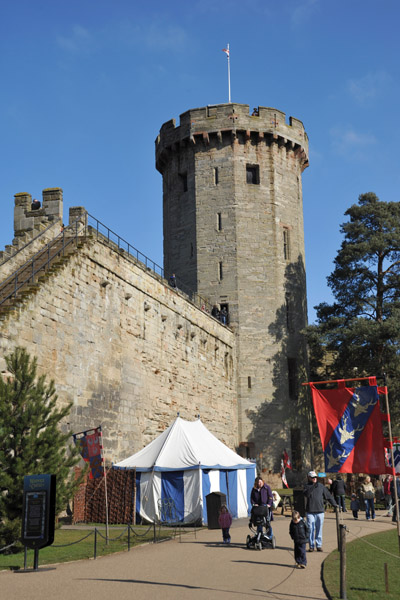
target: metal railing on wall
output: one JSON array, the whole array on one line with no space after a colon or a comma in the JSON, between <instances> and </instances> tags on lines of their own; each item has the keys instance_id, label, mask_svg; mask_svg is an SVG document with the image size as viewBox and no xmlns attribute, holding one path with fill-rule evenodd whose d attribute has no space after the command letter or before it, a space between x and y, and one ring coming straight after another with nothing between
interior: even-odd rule
<instances>
[{"instance_id":1,"label":"metal railing on wall","mask_svg":"<svg viewBox=\"0 0 400 600\"><path fill-rule=\"evenodd\" d=\"M125 254L144 266L146 270L152 272L174 291L183 294L192 302L206 313L211 314L212 306L208 299L201 296L187 286L177 277L172 273L167 273L163 268L92 215L88 213L81 213L74 222L67 227L63 227L61 232L40 250L23 265L0 284L0 306L9 300L16 297L20 289L27 285L36 283L39 276L49 269L57 258L63 256L68 248L73 244L78 245L82 238L94 236L115 247L121 254Z\"/></svg>"},{"instance_id":2,"label":"metal railing on wall","mask_svg":"<svg viewBox=\"0 0 400 600\"><path fill-rule=\"evenodd\" d=\"M204 311L211 314L212 306L208 299L201 296L183 283L179 277L175 277L173 273L168 273L159 265L101 222L92 215L87 212L87 218L88 228L90 232L94 233L99 237L116 246L118 250L123 252L132 257L145 266L146 269L154 273L164 280L163 283L168 284L171 288L178 292L182 292L186 296L196 305Z\"/></svg>"}]
</instances>

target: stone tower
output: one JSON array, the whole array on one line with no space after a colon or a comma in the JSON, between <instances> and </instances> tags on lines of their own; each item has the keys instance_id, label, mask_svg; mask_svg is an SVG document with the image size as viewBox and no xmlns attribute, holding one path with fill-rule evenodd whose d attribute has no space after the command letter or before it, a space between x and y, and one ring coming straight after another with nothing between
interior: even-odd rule
<instances>
[{"instance_id":1,"label":"stone tower","mask_svg":"<svg viewBox=\"0 0 400 600\"><path fill-rule=\"evenodd\" d=\"M238 446L243 456L258 457L263 468L278 470L283 448L291 449L293 460L300 470L307 428L301 419L299 397L299 380L304 381L306 364L304 343L299 333L306 323L306 295L301 174L308 165L308 139L302 123L291 117L287 125L284 113L272 108L260 107L250 115L248 105L229 103L189 110L181 115L179 127L173 119L162 126L156 141L156 165L163 177L164 265L167 277L174 272L179 283L229 311L229 325L236 334L237 346Z\"/></svg>"}]
</instances>

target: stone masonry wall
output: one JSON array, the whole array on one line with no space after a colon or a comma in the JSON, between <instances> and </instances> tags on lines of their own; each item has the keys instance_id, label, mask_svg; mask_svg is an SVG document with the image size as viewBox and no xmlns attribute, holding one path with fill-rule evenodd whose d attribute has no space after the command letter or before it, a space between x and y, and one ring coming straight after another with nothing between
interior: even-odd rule
<instances>
[{"instance_id":1,"label":"stone masonry wall","mask_svg":"<svg viewBox=\"0 0 400 600\"><path fill-rule=\"evenodd\" d=\"M120 460L139 450L151 441L173 421L178 411L183 419L194 420L198 413L207 427L222 441L234 449L238 442L237 424L235 339L232 332L186 299L144 268L100 240L91 240L45 281L15 314L0 321L0 356L6 354L18 345L24 346L31 355L37 356L39 372L54 378L60 405L72 401L73 405L69 420L62 426L76 432L102 424L107 462ZM4 370L6 364L0 359L0 370Z\"/></svg>"}]
</instances>

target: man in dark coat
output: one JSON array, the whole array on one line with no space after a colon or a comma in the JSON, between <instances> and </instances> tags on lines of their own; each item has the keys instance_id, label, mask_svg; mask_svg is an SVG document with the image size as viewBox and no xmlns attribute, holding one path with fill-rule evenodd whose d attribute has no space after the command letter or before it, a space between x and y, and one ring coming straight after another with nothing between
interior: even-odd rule
<instances>
[{"instance_id":1,"label":"man in dark coat","mask_svg":"<svg viewBox=\"0 0 400 600\"><path fill-rule=\"evenodd\" d=\"M329 491L325 486L318 482L315 470L308 473L308 481L304 488L304 494L306 501L307 524L309 528L309 551L313 552L316 546L317 551L322 551L322 540L324 516L325 507L324 506L324 500L327 500L333 507L337 508L337 503Z\"/></svg>"},{"instance_id":2,"label":"man in dark coat","mask_svg":"<svg viewBox=\"0 0 400 600\"><path fill-rule=\"evenodd\" d=\"M338 475L332 485L331 490L337 503L339 507L343 512L347 512L345 501L345 484L341 476Z\"/></svg>"},{"instance_id":3,"label":"man in dark coat","mask_svg":"<svg viewBox=\"0 0 400 600\"><path fill-rule=\"evenodd\" d=\"M390 489L392 500L393 507L392 520L393 522L397 522L397 510L400 506L400 479L398 475L395 475L390 483ZM394 486L396 481L397 495L399 507L396 507L395 494Z\"/></svg>"}]
</instances>

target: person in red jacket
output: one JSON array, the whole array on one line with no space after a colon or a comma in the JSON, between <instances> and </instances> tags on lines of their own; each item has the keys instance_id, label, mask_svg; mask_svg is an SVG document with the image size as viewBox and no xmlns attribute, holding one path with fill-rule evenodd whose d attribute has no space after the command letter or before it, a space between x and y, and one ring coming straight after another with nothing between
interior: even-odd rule
<instances>
[{"instance_id":1,"label":"person in red jacket","mask_svg":"<svg viewBox=\"0 0 400 600\"><path fill-rule=\"evenodd\" d=\"M224 503L220 508L218 521L222 531L223 539L223 543L228 544L231 542L230 531L230 527L232 523L232 517L226 505Z\"/></svg>"}]
</instances>

